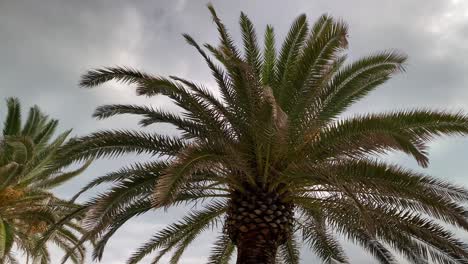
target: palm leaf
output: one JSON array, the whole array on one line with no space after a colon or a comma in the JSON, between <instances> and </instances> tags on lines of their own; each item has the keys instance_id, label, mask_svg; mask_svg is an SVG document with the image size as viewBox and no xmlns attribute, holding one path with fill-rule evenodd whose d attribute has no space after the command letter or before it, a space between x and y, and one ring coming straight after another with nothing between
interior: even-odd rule
<instances>
[{"instance_id":1,"label":"palm leaf","mask_svg":"<svg viewBox=\"0 0 468 264\"><path fill-rule=\"evenodd\" d=\"M7 98L6 103L8 108L6 120L5 119L3 130L3 135L18 135L21 131L21 109L19 101L17 98Z\"/></svg>"}]
</instances>

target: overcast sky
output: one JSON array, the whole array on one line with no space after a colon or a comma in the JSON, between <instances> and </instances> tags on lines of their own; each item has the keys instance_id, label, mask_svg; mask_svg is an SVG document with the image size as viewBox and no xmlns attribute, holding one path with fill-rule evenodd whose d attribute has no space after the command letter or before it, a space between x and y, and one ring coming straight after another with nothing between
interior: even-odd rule
<instances>
[{"instance_id":1,"label":"overcast sky","mask_svg":"<svg viewBox=\"0 0 468 264\"><path fill-rule=\"evenodd\" d=\"M181 33L189 33L200 42L217 43L217 35L204 1L174 0L170 1L66 0L0 0L0 100L10 96L20 97L24 107L37 104L47 113L60 120L62 130L74 127L74 135L83 135L104 128L135 128L137 120L129 116L100 121L92 119L91 115L96 106L111 103L136 103L169 106L163 98L136 98L134 90L126 87L111 85L91 90L78 89L79 76L87 69L104 66L124 65L138 68L154 74L183 76L204 83L214 88L215 83L197 53L183 41ZM235 38L239 40L238 18L241 10L245 11L257 27L257 32L262 35L266 24L272 24L278 37L282 39L294 18L305 12L311 22L324 12L349 22L350 59L380 50L397 49L409 54L407 72L391 80L353 107L347 115L372 111L374 112L415 107L428 107L453 110L468 110L468 0L403 0L381 1L370 0L340 1L327 0L285 1L227 1L211 1ZM167 213L149 214L132 221L121 230L109 244L102 263L109 264L123 263L130 253L160 228L181 216L186 209L180 208ZM439 139L431 145L431 165L423 171L468 187L468 140L460 138ZM91 179L115 169L136 158L96 162L82 177L56 191L61 197L69 197ZM181 263L202 263L209 249L211 234L206 234L186 253ZM370 264L374 262L352 246L346 246L354 263ZM399 156L394 156L392 160L416 169L415 163ZM314 263L315 258L305 250L300 263ZM150 129L165 133L173 133L172 128L159 126ZM0 116L4 116L5 108L3 102L0 106Z\"/></svg>"}]
</instances>

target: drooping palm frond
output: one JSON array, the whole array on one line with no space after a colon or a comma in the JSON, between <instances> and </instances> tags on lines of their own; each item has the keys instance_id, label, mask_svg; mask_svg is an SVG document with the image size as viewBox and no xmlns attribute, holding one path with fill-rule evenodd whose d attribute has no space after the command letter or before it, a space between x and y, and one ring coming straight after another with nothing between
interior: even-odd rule
<instances>
[{"instance_id":1,"label":"drooping palm frond","mask_svg":"<svg viewBox=\"0 0 468 264\"><path fill-rule=\"evenodd\" d=\"M181 221L169 226L157 234L148 242L135 252L128 262L129 264L136 263L144 257L152 252L156 249L160 248L162 249L156 257L159 259L170 250L181 243L183 245L191 241L192 235L197 234L211 224L222 216L226 209L225 204L219 203L213 203L201 211L194 212L188 215ZM186 240L188 236L190 239Z\"/></svg>"},{"instance_id":2,"label":"drooping palm frond","mask_svg":"<svg viewBox=\"0 0 468 264\"><path fill-rule=\"evenodd\" d=\"M279 249L277 258L277 262L285 264L296 264L300 263L300 258L299 245L296 238L294 236L285 243L281 245Z\"/></svg>"},{"instance_id":3,"label":"drooping palm frond","mask_svg":"<svg viewBox=\"0 0 468 264\"><path fill-rule=\"evenodd\" d=\"M215 242L210 255L208 259L208 264L228 264L230 260L235 249L234 245L227 234L221 234Z\"/></svg>"},{"instance_id":4,"label":"drooping palm frond","mask_svg":"<svg viewBox=\"0 0 468 264\"><path fill-rule=\"evenodd\" d=\"M180 77L165 78L124 67L91 70L84 75L80 84L84 87L93 87L112 80L135 85L139 96L165 96L183 110L179 113L169 113L157 107L130 105L108 105L99 107L93 116L101 119L123 114L140 115L140 126L169 122L181 132L173 137L150 132L113 130L103 131L69 141L61 158L67 162L80 161L92 158L113 157L129 153L144 153L159 156L159 160L129 166L96 179L87 185L78 195L102 183L112 184L109 190L94 197L86 204L88 212L84 220L87 237L97 240L94 257L101 260L108 241L118 229L130 219L145 212L186 204L204 208L190 213L182 220L162 230L133 254L128 263L137 263L154 252L152 263L158 263L164 255L171 253L170 263L177 263L185 250L200 233L224 218L223 228L208 259L208 263L228 263L232 253L237 251L239 263L272 263L276 260L285 263L299 263L299 245L304 244L326 263L350 263L340 237L344 237L368 251L380 263L395 263L400 256L412 263L465 263L468 258L468 246L439 222L468 231L465 205L468 200L468 190L413 170L409 170L380 159L382 155L395 151L403 152L416 160L420 166L427 167L429 160L428 144L437 137L468 134L468 118L467 114L425 109L397 111L341 118L342 113L395 74L404 70L406 55L393 51L385 51L350 62L346 61L348 29L345 23L328 15L321 16L310 28L305 14L295 19L278 52L273 28L267 25L263 45L259 44L253 24L243 12L240 17L243 50L239 50L211 4L209 10L220 36L220 45L199 45L190 35L184 34L186 42L196 49L211 70L219 89L220 99L208 88ZM4 171L16 170L14 163ZM21 155L28 155L26 147Z\"/></svg>"}]
</instances>

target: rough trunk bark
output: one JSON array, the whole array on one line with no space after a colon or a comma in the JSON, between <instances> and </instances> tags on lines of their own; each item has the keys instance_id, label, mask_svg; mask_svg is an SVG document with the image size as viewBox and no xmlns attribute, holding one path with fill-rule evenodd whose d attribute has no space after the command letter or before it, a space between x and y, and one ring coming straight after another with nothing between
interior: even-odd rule
<instances>
[{"instance_id":1,"label":"rough trunk bark","mask_svg":"<svg viewBox=\"0 0 468 264\"><path fill-rule=\"evenodd\" d=\"M237 242L237 264L275 264L276 254L279 245L278 241L265 240L261 240L257 239L257 235L252 233L252 234L240 236Z\"/></svg>"},{"instance_id":2,"label":"rough trunk bark","mask_svg":"<svg viewBox=\"0 0 468 264\"><path fill-rule=\"evenodd\" d=\"M278 247L290 237L292 231L293 215L293 204L284 201L281 196L274 192L270 192L260 189L247 190L242 193L233 193L227 213L226 224L226 231L232 241L237 247L238 253L237 264L274 264Z\"/></svg>"}]
</instances>

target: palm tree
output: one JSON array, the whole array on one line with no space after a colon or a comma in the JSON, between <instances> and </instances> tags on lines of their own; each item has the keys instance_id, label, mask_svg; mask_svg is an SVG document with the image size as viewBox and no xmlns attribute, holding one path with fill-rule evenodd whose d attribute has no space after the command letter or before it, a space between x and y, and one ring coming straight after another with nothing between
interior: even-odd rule
<instances>
[{"instance_id":1,"label":"palm tree","mask_svg":"<svg viewBox=\"0 0 468 264\"><path fill-rule=\"evenodd\" d=\"M170 123L181 132L175 136L135 130L104 130L72 140L63 158L70 161L119 156L129 153L144 153L160 157L153 160L128 166L91 181L80 193L102 183L114 184L109 190L92 199L84 222L88 237L97 239L93 257L101 259L106 244L116 231L131 218L149 211L164 209L182 204L196 204L196 208L179 221L156 233L153 238L136 250L127 263L136 263L157 250L151 263L158 263L165 254L172 252L170 263L177 263L186 248L201 232L213 227L223 227L207 263L228 263L233 252L237 249L237 263L299 263L299 244L307 245L326 263L349 263L341 242L343 236L371 253L379 263L397 263L396 253L412 263L468 263L468 246L450 232L445 223L468 231L468 223L463 205L468 199L468 191L424 174L389 163L381 158L384 153L400 151L412 157L424 168L428 165L428 143L436 137L444 135L464 135L468 133L468 115L431 110L404 110L342 118L341 114L350 106L403 69L406 56L394 51L384 51L347 64L345 54L348 30L346 24L327 15L321 16L312 26L308 25L305 15L299 16L292 25L279 51L275 47L275 35L272 26L266 26L263 48L259 46L252 22L241 12L240 19L244 53L239 51L213 8L208 6L220 36L220 44L199 46L190 35L184 35L186 41L199 52L208 65L217 83L219 96L203 85L175 76L167 78L148 74L126 67L115 67L90 70L82 78L81 87L94 87L112 80L136 86L137 94L149 97L159 95L169 98L182 111L170 112L158 107L131 105L105 105L97 108L93 116L102 119L121 114L134 114L142 117L139 124L143 127L159 123ZM223 66L215 64L213 57Z\"/></svg>"},{"instance_id":2,"label":"palm tree","mask_svg":"<svg viewBox=\"0 0 468 264\"><path fill-rule=\"evenodd\" d=\"M19 100L15 98L7 98L8 111L3 128L3 133L0 137L0 263L19 263L13 251L16 248L26 254L27 261L31 260L35 263L47 264L51 262L47 245L41 243L42 237L46 232L49 226L54 226L58 221L76 210L79 206L63 200L55 196L50 192L51 188L58 186L81 173L88 166L89 162L75 170L66 172L62 170L67 164L60 163L57 158L59 149L64 143L70 131L66 131L52 140L58 121L45 116L37 106L31 107L26 122L22 126L21 117L21 110ZM84 247L79 244L79 235L83 231L76 221L72 220L56 229L50 236L50 241L71 255L72 263L84 263Z\"/></svg>"}]
</instances>

